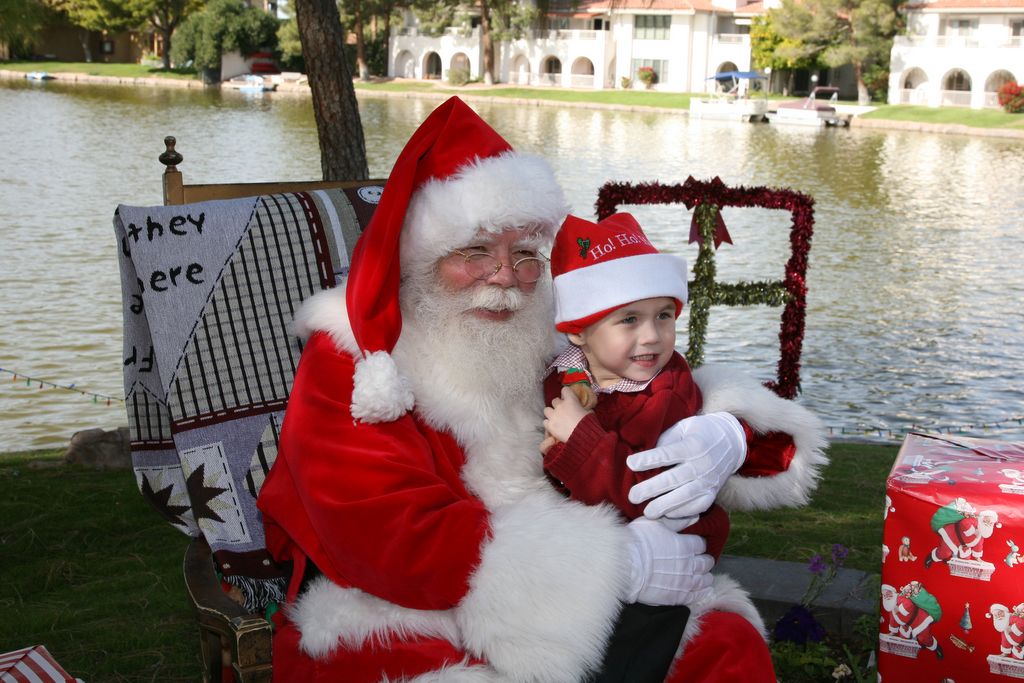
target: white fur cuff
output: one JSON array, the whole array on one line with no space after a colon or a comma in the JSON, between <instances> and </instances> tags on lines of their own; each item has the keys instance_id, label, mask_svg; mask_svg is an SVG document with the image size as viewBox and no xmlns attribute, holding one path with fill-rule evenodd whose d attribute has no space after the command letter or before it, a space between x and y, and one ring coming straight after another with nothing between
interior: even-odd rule
<instances>
[{"instance_id":1,"label":"white fur cuff","mask_svg":"<svg viewBox=\"0 0 1024 683\"><path fill-rule=\"evenodd\" d=\"M414 396L409 381L400 374L391 355L383 351L370 353L356 361L355 368L351 408L351 414L355 419L368 423L381 423L394 421L413 408Z\"/></svg>"}]
</instances>

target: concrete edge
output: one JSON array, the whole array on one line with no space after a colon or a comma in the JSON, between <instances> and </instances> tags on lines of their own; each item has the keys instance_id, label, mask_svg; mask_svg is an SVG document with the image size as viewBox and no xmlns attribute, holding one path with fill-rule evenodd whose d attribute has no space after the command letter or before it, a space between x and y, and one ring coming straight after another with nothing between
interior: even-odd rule
<instances>
[{"instance_id":1,"label":"concrete edge","mask_svg":"<svg viewBox=\"0 0 1024 683\"><path fill-rule=\"evenodd\" d=\"M937 124L886 119L865 119L856 115L851 115L850 128L882 129L1024 140L1024 130L972 127L961 124ZM689 115L688 109L645 106L563 101L525 98L498 97L475 93L471 87L458 94L465 101L510 104L521 106L542 106L682 115ZM54 77L60 83L123 85L140 87L163 87L199 89L217 86L206 86L198 79L138 78L99 76L75 72L61 72ZM389 91L371 91L356 89L356 97L369 97L444 100L453 94L422 91L393 92ZM309 95L310 91L308 84L285 84L274 93ZM25 72L0 69L0 80L25 80Z\"/></svg>"}]
</instances>

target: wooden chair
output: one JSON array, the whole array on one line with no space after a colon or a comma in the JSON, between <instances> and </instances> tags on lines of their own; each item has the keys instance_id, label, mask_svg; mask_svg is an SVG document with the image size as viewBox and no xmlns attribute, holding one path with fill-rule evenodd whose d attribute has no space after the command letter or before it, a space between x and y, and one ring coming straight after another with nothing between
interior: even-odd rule
<instances>
[{"instance_id":1,"label":"wooden chair","mask_svg":"<svg viewBox=\"0 0 1024 683\"><path fill-rule=\"evenodd\" d=\"M196 614L199 628L204 683L233 680L237 683L259 683L270 680L272 670L271 625L263 614L249 612L240 601L224 590L217 572L217 560L211 546L194 521L190 527L180 520L170 520L193 535L184 556L183 569L188 595ZM175 137L165 137L165 150L158 158L165 167L162 178L164 207L181 206L212 200L225 200L291 193L309 193L320 190L356 189L379 190L383 180L353 181L303 181L259 183L186 184L178 167L184 158L175 150ZM144 456L144 448L180 450L178 443L170 443L171 428L164 426L159 435L150 435L148 445L139 447ZM353 210L358 222L357 231L366 225L373 210L373 199ZM125 293L126 310L132 298L138 299L137 308L142 309L141 291ZM137 463L136 474L144 494L156 487L144 482ZM144 429L136 429L139 434L133 433L133 448L147 438L143 435ZM163 422L174 420L165 406L157 406L165 411ZM345 238L345 248L351 253L351 232ZM128 246L121 246L125 257L131 259ZM128 288L127 282L136 279L122 277L122 287ZM154 399L146 398L146 415ZM125 360L126 369L137 356ZM169 502L171 493L166 493L163 500ZM148 359L153 367L152 348ZM276 452L276 427L273 446ZM134 409L129 401L129 415ZM124 239L124 230L118 235Z\"/></svg>"}]
</instances>

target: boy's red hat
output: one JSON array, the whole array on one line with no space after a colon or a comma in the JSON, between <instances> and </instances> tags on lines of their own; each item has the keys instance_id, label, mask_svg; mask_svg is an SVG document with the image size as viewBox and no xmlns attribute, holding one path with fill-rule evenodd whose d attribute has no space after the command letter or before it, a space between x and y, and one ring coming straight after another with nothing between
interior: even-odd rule
<instances>
[{"instance_id":1,"label":"boy's red hat","mask_svg":"<svg viewBox=\"0 0 1024 683\"><path fill-rule=\"evenodd\" d=\"M632 302L655 297L669 297L677 300L676 313L677 317L687 299L687 271L685 258L660 253L650 242L633 216L627 213L618 213L596 223L571 215L566 218L556 237L551 256L555 306L555 328L564 333L578 333L618 308Z\"/></svg>"}]
</instances>

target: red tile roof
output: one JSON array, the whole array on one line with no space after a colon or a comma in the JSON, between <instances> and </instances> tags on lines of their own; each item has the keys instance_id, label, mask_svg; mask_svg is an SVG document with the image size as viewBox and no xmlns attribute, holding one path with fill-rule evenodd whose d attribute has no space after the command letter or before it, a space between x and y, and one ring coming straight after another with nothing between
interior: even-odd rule
<instances>
[{"instance_id":1,"label":"red tile roof","mask_svg":"<svg viewBox=\"0 0 1024 683\"><path fill-rule=\"evenodd\" d=\"M728 13L730 10L714 5L712 0L582 0L578 6L578 11L608 10L613 9L618 11L625 10L668 11L695 11ZM759 14L765 11L763 1L759 1L738 7L735 12L741 14Z\"/></svg>"},{"instance_id":2,"label":"red tile roof","mask_svg":"<svg viewBox=\"0 0 1024 683\"><path fill-rule=\"evenodd\" d=\"M1024 9L1024 0L933 0L930 2L916 2L906 5L907 9L921 10L940 9Z\"/></svg>"}]
</instances>

